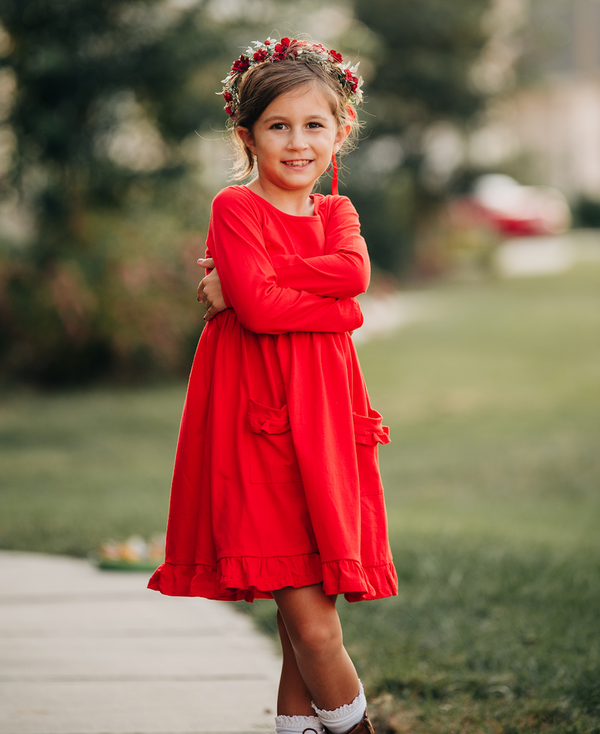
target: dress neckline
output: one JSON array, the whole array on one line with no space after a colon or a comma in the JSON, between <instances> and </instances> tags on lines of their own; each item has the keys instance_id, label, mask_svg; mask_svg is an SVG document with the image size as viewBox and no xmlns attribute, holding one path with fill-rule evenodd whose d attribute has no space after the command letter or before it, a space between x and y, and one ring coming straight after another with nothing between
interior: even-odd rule
<instances>
[{"instance_id":1,"label":"dress neckline","mask_svg":"<svg viewBox=\"0 0 600 734\"><path fill-rule=\"evenodd\" d=\"M273 209L281 215L297 220L304 220L315 221L320 220L317 210L318 204L318 198L323 195L313 194L309 196L313 201L315 213L312 215L294 215L283 211L255 192L251 190L246 184L239 186L251 194L251 196L256 198L266 205L269 208Z\"/></svg>"}]
</instances>

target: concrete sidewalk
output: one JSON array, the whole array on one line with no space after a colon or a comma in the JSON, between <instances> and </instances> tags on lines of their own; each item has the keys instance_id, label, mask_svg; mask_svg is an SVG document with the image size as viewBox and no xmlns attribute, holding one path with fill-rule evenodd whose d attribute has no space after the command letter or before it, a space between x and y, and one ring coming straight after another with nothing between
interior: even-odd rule
<instances>
[{"instance_id":1,"label":"concrete sidewalk","mask_svg":"<svg viewBox=\"0 0 600 734\"><path fill-rule=\"evenodd\" d=\"M145 589L149 573L108 572L98 570L84 560L15 552L0 552L0 733L5 734L180 734L272 731L280 660L270 642L255 631L249 619L227 603L196 599L169 598Z\"/></svg>"}]
</instances>

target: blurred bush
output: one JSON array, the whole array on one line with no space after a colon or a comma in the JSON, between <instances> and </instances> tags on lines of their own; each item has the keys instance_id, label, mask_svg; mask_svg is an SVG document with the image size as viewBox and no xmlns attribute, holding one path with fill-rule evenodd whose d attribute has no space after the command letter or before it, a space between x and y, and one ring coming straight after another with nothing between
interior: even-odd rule
<instances>
[{"instance_id":1,"label":"blurred bush","mask_svg":"<svg viewBox=\"0 0 600 734\"><path fill-rule=\"evenodd\" d=\"M123 380L155 373L181 374L189 357L188 343L199 336L200 312L188 307L195 294L181 257L188 256L193 270L202 251L199 235L189 236L204 221L209 203L190 174L193 157L184 153L196 131L217 118L222 127L222 103L213 92L234 51L224 42L225 29L212 18L205 2L185 6L150 0L131 2L84 0L54 3L35 0L4 1L0 6L0 98L4 167L0 180L2 199L2 226L0 236L0 376L5 380L23 379L46 385L79 382L102 375Z\"/></svg>"},{"instance_id":2,"label":"blurred bush","mask_svg":"<svg viewBox=\"0 0 600 734\"><path fill-rule=\"evenodd\" d=\"M575 204L573 208L574 217L576 225L585 228L600 228L600 199L583 196Z\"/></svg>"},{"instance_id":3,"label":"blurred bush","mask_svg":"<svg viewBox=\"0 0 600 734\"><path fill-rule=\"evenodd\" d=\"M149 221L137 221L132 217L88 209L79 220L78 242L82 251L54 259L40 267L31 259L20 257L7 258L0 265L0 352L2 356L2 375L6 380L14 377L46 386L80 383L95 379L131 380L158 376L187 374L193 348L201 330L201 308L194 308L194 294L198 276L195 260L203 250L203 239L197 234L178 231L177 222L160 213L159 221L148 215ZM162 239L172 244L169 248L161 247ZM164 232L170 221L173 225L172 231ZM158 225L159 231L152 231L152 224Z\"/></svg>"}]
</instances>

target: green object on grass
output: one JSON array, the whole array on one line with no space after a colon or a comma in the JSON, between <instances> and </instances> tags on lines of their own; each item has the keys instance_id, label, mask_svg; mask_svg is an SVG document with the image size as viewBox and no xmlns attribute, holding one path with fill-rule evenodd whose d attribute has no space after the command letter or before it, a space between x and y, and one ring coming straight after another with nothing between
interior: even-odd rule
<instances>
[{"instance_id":1,"label":"green object on grass","mask_svg":"<svg viewBox=\"0 0 600 734\"><path fill-rule=\"evenodd\" d=\"M108 559L103 557L96 553L91 553L87 555L91 562L99 568L104 570L127 571L145 571L152 572L163 562L159 560L155 561L147 559L135 561L130 561L122 559Z\"/></svg>"}]
</instances>

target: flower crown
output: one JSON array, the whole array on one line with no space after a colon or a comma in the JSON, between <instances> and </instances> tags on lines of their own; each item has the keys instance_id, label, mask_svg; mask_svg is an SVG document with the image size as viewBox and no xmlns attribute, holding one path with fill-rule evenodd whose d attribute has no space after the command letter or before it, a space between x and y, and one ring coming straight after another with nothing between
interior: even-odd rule
<instances>
[{"instance_id":1,"label":"flower crown","mask_svg":"<svg viewBox=\"0 0 600 734\"><path fill-rule=\"evenodd\" d=\"M228 75L222 82L224 86L221 93L226 103L225 110L230 117L234 116L239 107L239 86L242 78L247 71L264 63L299 59L318 64L336 78L346 96L347 102L356 104L362 101L362 89L363 79L356 74L359 64L352 66L344 64L342 55L336 51L326 49L322 44L284 37L279 42L268 37L264 42L256 41L234 63Z\"/></svg>"}]
</instances>

